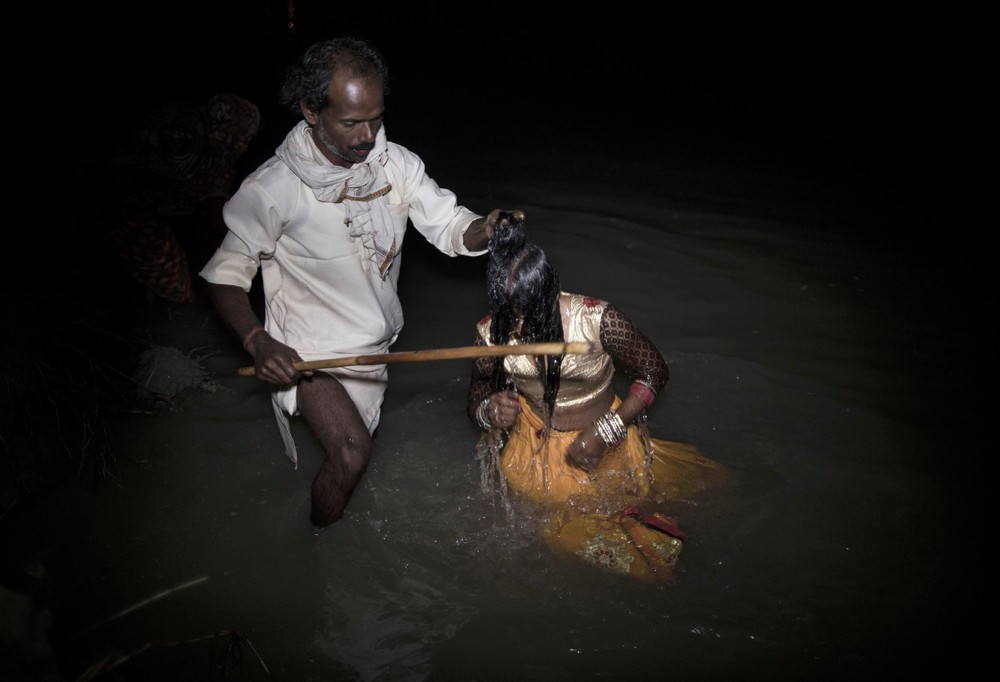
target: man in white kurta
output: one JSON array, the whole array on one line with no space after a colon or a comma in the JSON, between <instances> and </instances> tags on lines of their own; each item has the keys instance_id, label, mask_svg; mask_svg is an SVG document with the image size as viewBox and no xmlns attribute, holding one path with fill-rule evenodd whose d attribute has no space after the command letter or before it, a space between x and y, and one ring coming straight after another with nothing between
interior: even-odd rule
<instances>
[{"instance_id":1,"label":"man in white kurta","mask_svg":"<svg viewBox=\"0 0 1000 682\"><path fill-rule=\"evenodd\" d=\"M368 201L325 201L296 172L309 165L328 166L303 120L292 130L275 155L245 179L223 210L228 233L200 275L210 283L239 286L248 293L257 271L261 271L266 309L265 330L270 336L297 350L304 361L385 353L401 331L405 319L396 290L407 220L440 251L448 256L479 255L486 251L469 251L462 240L466 229L479 215L457 204L457 197L429 177L420 158L402 146L386 141L384 125L366 162L377 165L386 179L358 189L375 193L388 186L388 192ZM387 380L386 365L368 365L324 370L337 375L352 398L372 434L377 426ZM348 209L384 201L391 234L357 233L348 223ZM286 416L297 414L296 385L272 392L287 455L298 463Z\"/></svg>"},{"instance_id":2,"label":"man in white kurta","mask_svg":"<svg viewBox=\"0 0 1000 682\"><path fill-rule=\"evenodd\" d=\"M384 119L388 72L382 55L368 42L344 36L311 45L290 69L282 89L282 101L304 118L288 134L273 156L247 177L225 207L223 216L230 232L202 272L217 311L253 356L256 376L273 389L273 402L287 454L298 464L287 415L301 414L323 447L324 459L312 482L312 524L324 528L340 519L372 455L372 437L378 424L388 374L384 364L314 371L300 369L302 361L385 353L404 325L396 290L403 242L409 223L443 253L449 256L484 254L498 219L509 212L493 209L485 218L457 204L456 196L429 179L418 156L387 140ZM257 272L261 272L266 308L263 325L247 296Z\"/></svg>"}]
</instances>

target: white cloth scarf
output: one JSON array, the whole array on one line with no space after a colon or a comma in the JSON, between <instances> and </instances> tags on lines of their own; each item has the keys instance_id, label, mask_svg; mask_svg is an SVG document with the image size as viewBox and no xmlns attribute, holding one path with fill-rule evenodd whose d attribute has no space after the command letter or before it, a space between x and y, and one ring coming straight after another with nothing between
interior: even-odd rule
<instances>
[{"instance_id":1,"label":"white cloth scarf","mask_svg":"<svg viewBox=\"0 0 1000 682\"><path fill-rule=\"evenodd\" d=\"M362 240L365 255L363 262L365 269L370 271L370 264L374 264L382 281L386 278L396 251L396 244L391 217L388 210L386 196L391 189L384 168L387 151L387 140L384 125L379 128L374 146L364 162L354 164L350 169L332 164L324 157L313 139L311 128L303 119L291 130L275 153L312 191L319 201L344 204L346 212L345 224L350 238Z\"/></svg>"}]
</instances>

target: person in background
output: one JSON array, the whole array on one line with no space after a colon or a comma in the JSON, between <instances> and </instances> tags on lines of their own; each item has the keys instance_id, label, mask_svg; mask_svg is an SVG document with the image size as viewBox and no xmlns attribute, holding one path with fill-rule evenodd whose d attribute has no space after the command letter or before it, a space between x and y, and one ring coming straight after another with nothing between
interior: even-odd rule
<instances>
[{"instance_id":1,"label":"person in background","mask_svg":"<svg viewBox=\"0 0 1000 682\"><path fill-rule=\"evenodd\" d=\"M476 450L484 470L483 483L499 482L501 493L510 492L547 518L542 526L551 545L607 569L647 580L668 581L686 538L674 519L660 512L644 513L641 508L673 501L687 502L726 481L727 469L685 444L651 438L646 427L646 413L669 380L667 364L656 347L620 309L602 299L562 291L559 276L543 250L526 238L522 216L502 216L490 241L487 286L490 314L477 322L475 346L513 345L540 342L587 343L594 350L589 353L542 356L517 355L485 356L474 361L467 402L467 417L483 431ZM621 399L612 387L617 365L633 380L626 396Z\"/></svg>"},{"instance_id":2,"label":"person in background","mask_svg":"<svg viewBox=\"0 0 1000 682\"><path fill-rule=\"evenodd\" d=\"M238 95L223 92L198 103L180 98L165 99L150 107L131 128L115 129L110 138L99 140L78 183L88 188L82 194L82 209L91 228L104 239L128 276L143 287L144 294L179 303L189 303L196 299L190 269L200 268L221 235L222 207L237 184L240 161L260 129L261 116L256 104Z\"/></svg>"},{"instance_id":3,"label":"person in background","mask_svg":"<svg viewBox=\"0 0 1000 682\"><path fill-rule=\"evenodd\" d=\"M313 371L295 369L300 361L385 353L397 338L405 322L396 289L407 222L441 252L450 257L483 255L501 210L484 217L460 205L454 193L440 187L426 172L421 157L388 139L383 119L389 83L386 61L373 44L350 36L313 43L289 70L281 92L282 102L302 117L269 159L248 175L224 208L226 237L200 273L207 282L214 305L254 359L255 375L272 387L271 398L286 451L297 467L297 453L287 417L301 414L322 445L324 459L311 484L311 523L323 529L340 519L369 462L387 383L387 365L370 365ZM261 271L266 319L260 323L248 295L257 272Z\"/></svg>"}]
</instances>

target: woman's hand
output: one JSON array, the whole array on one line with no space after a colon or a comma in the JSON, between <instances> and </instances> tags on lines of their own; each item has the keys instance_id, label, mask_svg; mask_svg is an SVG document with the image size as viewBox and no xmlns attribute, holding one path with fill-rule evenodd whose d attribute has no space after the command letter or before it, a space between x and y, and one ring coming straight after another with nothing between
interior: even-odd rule
<instances>
[{"instance_id":1,"label":"woman's hand","mask_svg":"<svg viewBox=\"0 0 1000 682\"><path fill-rule=\"evenodd\" d=\"M517 391L499 391L492 394L487 409L487 415L492 425L496 428L508 429L513 426L520 411L520 407Z\"/></svg>"},{"instance_id":2,"label":"woman's hand","mask_svg":"<svg viewBox=\"0 0 1000 682\"><path fill-rule=\"evenodd\" d=\"M568 448L566 454L566 460L569 465L584 471L589 472L599 464L607 446L593 428L583 430Z\"/></svg>"}]
</instances>

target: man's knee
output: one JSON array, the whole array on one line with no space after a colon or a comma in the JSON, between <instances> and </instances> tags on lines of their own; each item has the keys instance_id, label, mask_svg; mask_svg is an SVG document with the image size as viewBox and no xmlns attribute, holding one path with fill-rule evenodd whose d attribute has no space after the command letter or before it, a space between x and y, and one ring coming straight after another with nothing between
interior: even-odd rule
<instances>
[{"instance_id":1,"label":"man's knee","mask_svg":"<svg viewBox=\"0 0 1000 682\"><path fill-rule=\"evenodd\" d=\"M343 447L340 451L339 456L341 460L350 471L360 474L365 470L371 457L373 449L372 441L366 430L359 438L349 438L343 443Z\"/></svg>"}]
</instances>

